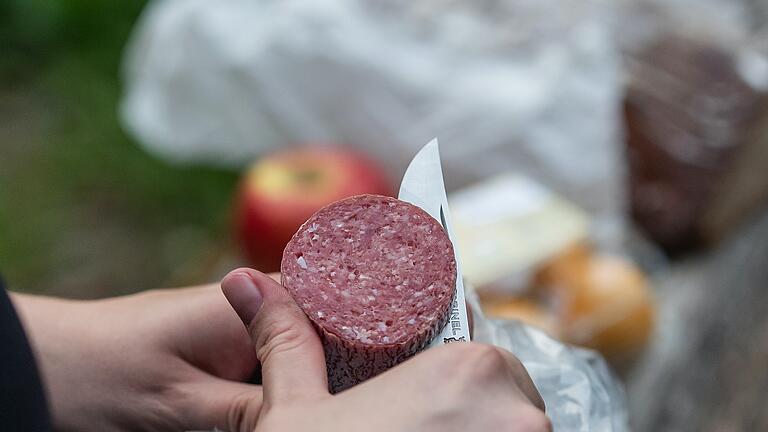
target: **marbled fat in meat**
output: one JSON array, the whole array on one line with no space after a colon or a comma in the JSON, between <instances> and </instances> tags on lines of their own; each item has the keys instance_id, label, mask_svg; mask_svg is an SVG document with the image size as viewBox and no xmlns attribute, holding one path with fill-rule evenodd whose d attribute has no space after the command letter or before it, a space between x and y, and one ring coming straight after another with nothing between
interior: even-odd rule
<instances>
[{"instance_id":1,"label":"marbled fat in meat","mask_svg":"<svg viewBox=\"0 0 768 432\"><path fill-rule=\"evenodd\" d=\"M316 327L323 341L329 372L329 386L335 393L371 377L403 361L423 349L447 321L455 290L456 264L452 245L441 225L428 214L416 206L393 198L374 195L362 195L345 199L327 206L316 213L300 228L285 248L281 268L283 284Z\"/></svg>"}]
</instances>

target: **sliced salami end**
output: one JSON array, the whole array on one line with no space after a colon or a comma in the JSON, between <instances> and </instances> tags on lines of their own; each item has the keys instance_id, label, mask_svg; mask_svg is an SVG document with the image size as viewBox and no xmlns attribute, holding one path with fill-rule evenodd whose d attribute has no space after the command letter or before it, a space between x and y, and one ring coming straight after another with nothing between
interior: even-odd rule
<instances>
[{"instance_id":1,"label":"sliced salami end","mask_svg":"<svg viewBox=\"0 0 768 432\"><path fill-rule=\"evenodd\" d=\"M318 211L303 224L285 248L281 265L282 283L316 327L324 344L331 392L340 391L376 375L414 355L426 346L447 321L455 290L456 264L452 244L440 224L428 214L416 206L393 198L375 195L360 195L336 202Z\"/></svg>"}]
</instances>

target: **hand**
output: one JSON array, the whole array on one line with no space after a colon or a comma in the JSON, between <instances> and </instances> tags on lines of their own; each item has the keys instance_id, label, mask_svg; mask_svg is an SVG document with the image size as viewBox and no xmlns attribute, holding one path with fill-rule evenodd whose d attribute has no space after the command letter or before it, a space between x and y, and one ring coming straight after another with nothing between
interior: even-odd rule
<instances>
[{"instance_id":1,"label":"hand","mask_svg":"<svg viewBox=\"0 0 768 432\"><path fill-rule=\"evenodd\" d=\"M13 298L32 341L48 392L56 429L63 431L164 431L211 430L215 427L224 428L238 420L233 418L233 401L247 399L252 407L259 407L262 395L261 387L239 383L248 379L258 364L247 333L216 285L203 287L153 291L126 297L95 301L71 301L14 294Z\"/></svg>"},{"instance_id":2,"label":"hand","mask_svg":"<svg viewBox=\"0 0 768 432\"><path fill-rule=\"evenodd\" d=\"M247 327L258 359L262 365L263 399L249 399L245 394L233 402L231 432L276 431L296 432L310 430L322 432L352 431L391 432L515 431L528 432L552 430L544 411L544 404L523 366L512 354L491 346L472 343L452 344L429 350L370 380L337 395L328 394L325 364L321 343L310 323L282 286L258 271L238 268L222 281L223 292Z\"/></svg>"}]
</instances>

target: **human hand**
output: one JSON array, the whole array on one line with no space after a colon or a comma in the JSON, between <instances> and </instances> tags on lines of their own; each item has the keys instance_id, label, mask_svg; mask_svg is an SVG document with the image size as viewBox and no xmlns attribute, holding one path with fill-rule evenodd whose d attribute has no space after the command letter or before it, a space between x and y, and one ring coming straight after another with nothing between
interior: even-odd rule
<instances>
[{"instance_id":1,"label":"human hand","mask_svg":"<svg viewBox=\"0 0 768 432\"><path fill-rule=\"evenodd\" d=\"M233 401L247 399L252 407L259 407L262 387L237 382L248 380L256 366L256 357L247 333L223 296L217 284L202 287L151 291L131 296L95 301L72 301L14 294L13 298L34 347L47 389L55 426L59 431L163 431L208 430L233 424Z\"/></svg>"},{"instance_id":2,"label":"human hand","mask_svg":"<svg viewBox=\"0 0 768 432\"><path fill-rule=\"evenodd\" d=\"M283 287L265 275L251 269L237 269L222 280L223 292L247 327L258 359L262 365L263 399L249 400L246 395L233 401L230 418L237 421L229 424L231 432L294 431L350 431L393 432L511 431L530 432L552 430L544 411L544 404L522 364L510 353L491 346L472 343L452 344L429 350L368 381L336 395L329 395L323 350L319 339L306 317Z\"/></svg>"}]
</instances>

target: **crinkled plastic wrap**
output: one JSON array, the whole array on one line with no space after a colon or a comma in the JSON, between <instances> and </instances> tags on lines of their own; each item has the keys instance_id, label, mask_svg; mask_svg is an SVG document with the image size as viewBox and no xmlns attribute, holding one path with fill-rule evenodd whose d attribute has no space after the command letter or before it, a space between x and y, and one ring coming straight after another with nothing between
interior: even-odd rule
<instances>
[{"instance_id":1,"label":"crinkled plastic wrap","mask_svg":"<svg viewBox=\"0 0 768 432\"><path fill-rule=\"evenodd\" d=\"M600 355L592 351L566 345L550 337L541 331L516 321L488 319L482 315L475 295L469 290L466 295L474 311L474 341L492 344L514 353L524 364L545 402L548 415L555 431L579 432L584 431L602 431L617 432L629 430L626 400L623 387Z\"/></svg>"}]
</instances>

